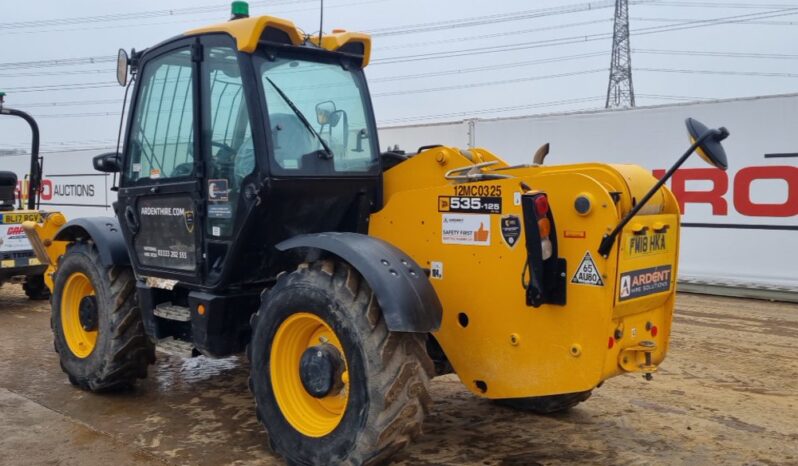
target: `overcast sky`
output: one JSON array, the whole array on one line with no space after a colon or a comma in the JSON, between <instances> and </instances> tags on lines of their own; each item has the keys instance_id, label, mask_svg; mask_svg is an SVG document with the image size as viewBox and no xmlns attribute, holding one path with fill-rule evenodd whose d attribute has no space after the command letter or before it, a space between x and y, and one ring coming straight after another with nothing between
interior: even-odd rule
<instances>
[{"instance_id":1,"label":"overcast sky","mask_svg":"<svg viewBox=\"0 0 798 466\"><path fill-rule=\"evenodd\" d=\"M556 112L603 107L607 88L613 14L612 1L445 0L326 0L324 29L341 28L374 33L372 63L367 70L379 124L391 125ZM7 91L6 105L29 111L40 121L43 151L109 147L116 139L123 92L115 83L115 63L104 62L65 66L23 65L19 62L113 56L119 47L142 49L194 27L228 19L228 2L207 0L140 0L133 2L86 0L32 0L5 6L0 21L0 90ZM632 65L638 107L705 98L724 98L798 92L798 0L721 1L675 0L630 1ZM250 1L252 15L267 14L290 19L307 32L318 31L318 0ZM31 140L25 124L8 117L0 119L0 149L27 148ZM127 20L125 14L138 14ZM726 18L722 21L696 22Z\"/></svg>"}]
</instances>

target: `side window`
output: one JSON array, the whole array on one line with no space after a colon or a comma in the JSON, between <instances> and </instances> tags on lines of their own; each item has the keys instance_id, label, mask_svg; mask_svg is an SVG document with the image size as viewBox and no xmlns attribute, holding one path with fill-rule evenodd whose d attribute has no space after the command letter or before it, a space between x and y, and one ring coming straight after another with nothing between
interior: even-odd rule
<instances>
[{"instance_id":1,"label":"side window","mask_svg":"<svg viewBox=\"0 0 798 466\"><path fill-rule=\"evenodd\" d=\"M144 180L159 180L192 176L194 171L193 147L194 129L193 106L193 73L190 49L183 49L163 55L148 62L143 70L137 104L134 111L125 177L131 184Z\"/></svg>"},{"instance_id":2,"label":"side window","mask_svg":"<svg viewBox=\"0 0 798 466\"><path fill-rule=\"evenodd\" d=\"M208 234L212 237L227 237L232 235L235 218L235 211L243 183L244 178L253 172L256 164L249 117L236 51L229 47L215 46L207 46L203 63L206 75L202 77L209 90L209 104L210 130L204 145L209 167L208 190Z\"/></svg>"}]
</instances>

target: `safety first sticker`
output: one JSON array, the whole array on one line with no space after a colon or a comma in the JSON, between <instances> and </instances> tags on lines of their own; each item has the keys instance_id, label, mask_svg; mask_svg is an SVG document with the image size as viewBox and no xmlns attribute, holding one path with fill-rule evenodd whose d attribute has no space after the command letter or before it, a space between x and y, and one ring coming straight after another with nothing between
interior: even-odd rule
<instances>
[{"instance_id":1,"label":"safety first sticker","mask_svg":"<svg viewBox=\"0 0 798 466\"><path fill-rule=\"evenodd\" d=\"M605 286L596 264L588 250L584 256L572 278L570 283L577 284L599 286Z\"/></svg>"},{"instance_id":2,"label":"safety first sticker","mask_svg":"<svg viewBox=\"0 0 798 466\"><path fill-rule=\"evenodd\" d=\"M621 273L620 284L619 300L622 301L662 292L669 291L672 277L672 269L671 265L663 265L660 266Z\"/></svg>"},{"instance_id":3,"label":"safety first sticker","mask_svg":"<svg viewBox=\"0 0 798 466\"><path fill-rule=\"evenodd\" d=\"M441 233L442 243L447 244L473 245L486 246L490 245L491 233L491 216L487 214L442 214L442 228Z\"/></svg>"}]
</instances>

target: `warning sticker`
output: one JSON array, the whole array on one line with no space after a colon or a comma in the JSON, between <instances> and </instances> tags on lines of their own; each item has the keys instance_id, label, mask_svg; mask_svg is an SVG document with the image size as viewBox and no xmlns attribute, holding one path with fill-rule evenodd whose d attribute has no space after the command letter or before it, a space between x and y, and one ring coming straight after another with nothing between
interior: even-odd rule
<instances>
[{"instance_id":1,"label":"warning sticker","mask_svg":"<svg viewBox=\"0 0 798 466\"><path fill-rule=\"evenodd\" d=\"M668 291L670 287L672 272L671 265L664 265L655 267L625 272L621 274L619 299L622 301L662 292Z\"/></svg>"},{"instance_id":2,"label":"warning sticker","mask_svg":"<svg viewBox=\"0 0 798 466\"><path fill-rule=\"evenodd\" d=\"M476 245L486 246L490 244L490 240L491 216L487 214L469 214L465 215L455 214L442 214L442 225L441 236L443 244L453 244Z\"/></svg>"},{"instance_id":3,"label":"warning sticker","mask_svg":"<svg viewBox=\"0 0 798 466\"><path fill-rule=\"evenodd\" d=\"M435 279L439 279L437 280L443 279L443 263L441 262L432 261L430 269L431 271L430 278Z\"/></svg>"},{"instance_id":4,"label":"warning sticker","mask_svg":"<svg viewBox=\"0 0 798 466\"><path fill-rule=\"evenodd\" d=\"M210 179L208 182L208 201L214 203L225 202L229 202L229 194L228 179Z\"/></svg>"},{"instance_id":5,"label":"warning sticker","mask_svg":"<svg viewBox=\"0 0 798 466\"><path fill-rule=\"evenodd\" d=\"M584 256L571 280L571 283L596 286L604 286L603 281L596 265L589 251L586 251Z\"/></svg>"}]
</instances>

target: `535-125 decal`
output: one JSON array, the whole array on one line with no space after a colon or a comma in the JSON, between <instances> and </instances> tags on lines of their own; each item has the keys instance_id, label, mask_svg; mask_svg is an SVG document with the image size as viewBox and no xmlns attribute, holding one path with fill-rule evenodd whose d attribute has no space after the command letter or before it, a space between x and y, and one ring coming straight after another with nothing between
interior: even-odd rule
<instances>
[{"instance_id":1,"label":"535-125 decal","mask_svg":"<svg viewBox=\"0 0 798 466\"><path fill-rule=\"evenodd\" d=\"M477 213L498 214L502 212L502 197L481 197L459 196L438 196L438 212Z\"/></svg>"}]
</instances>

